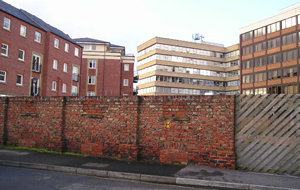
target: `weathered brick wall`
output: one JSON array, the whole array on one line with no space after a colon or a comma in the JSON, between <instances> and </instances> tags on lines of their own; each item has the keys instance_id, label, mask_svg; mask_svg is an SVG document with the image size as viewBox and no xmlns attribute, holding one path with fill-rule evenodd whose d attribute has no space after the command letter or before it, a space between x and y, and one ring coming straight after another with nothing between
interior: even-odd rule
<instances>
[{"instance_id":1,"label":"weathered brick wall","mask_svg":"<svg viewBox=\"0 0 300 190\"><path fill-rule=\"evenodd\" d=\"M79 98L72 97L67 98L66 111L66 119L65 136L67 151L74 152L78 152L91 155L109 157L116 157L135 160L137 159L136 135L137 125L137 97L127 98L129 97L93 97Z\"/></svg>"},{"instance_id":2,"label":"weathered brick wall","mask_svg":"<svg viewBox=\"0 0 300 190\"><path fill-rule=\"evenodd\" d=\"M20 146L42 148L49 149L47 150L61 151L62 149L61 129L62 117L61 118L62 112L63 98L29 97L17 97L13 98L10 98L8 113L7 128L7 136L8 138L7 145Z\"/></svg>"},{"instance_id":3,"label":"weathered brick wall","mask_svg":"<svg viewBox=\"0 0 300 190\"><path fill-rule=\"evenodd\" d=\"M235 168L234 137L234 96L188 96L178 97L143 97L140 108L139 138L140 154L142 160L153 161L170 164L176 163L202 165L225 168Z\"/></svg>"},{"instance_id":4,"label":"weathered brick wall","mask_svg":"<svg viewBox=\"0 0 300 190\"><path fill-rule=\"evenodd\" d=\"M0 145L3 145L4 141L3 137L4 133L4 126L5 110L5 100L7 99L3 98L0 98Z\"/></svg>"},{"instance_id":5,"label":"weathered brick wall","mask_svg":"<svg viewBox=\"0 0 300 190\"><path fill-rule=\"evenodd\" d=\"M116 157L125 159L158 162L166 164L172 164L176 163L202 165L225 168L235 168L234 135L234 96L169 96L166 97L65 97L38 98L26 97L10 98L7 127L8 144L11 145L44 148L52 150L74 152L104 157ZM0 98L0 106L4 100ZM0 123L2 114L0 112Z\"/></svg>"}]
</instances>

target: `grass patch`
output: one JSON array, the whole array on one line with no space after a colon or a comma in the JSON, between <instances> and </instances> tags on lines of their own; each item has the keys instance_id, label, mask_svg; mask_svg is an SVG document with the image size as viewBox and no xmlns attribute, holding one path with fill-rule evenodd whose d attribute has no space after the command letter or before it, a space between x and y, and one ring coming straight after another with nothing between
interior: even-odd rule
<instances>
[{"instance_id":1,"label":"grass patch","mask_svg":"<svg viewBox=\"0 0 300 190\"><path fill-rule=\"evenodd\" d=\"M11 146L0 146L0 149L13 150L26 150L31 151L44 153L57 154L64 155L75 156L84 157L88 157L88 155L84 154L75 153L69 152L63 152L51 151L46 149L32 148L27 147Z\"/></svg>"}]
</instances>

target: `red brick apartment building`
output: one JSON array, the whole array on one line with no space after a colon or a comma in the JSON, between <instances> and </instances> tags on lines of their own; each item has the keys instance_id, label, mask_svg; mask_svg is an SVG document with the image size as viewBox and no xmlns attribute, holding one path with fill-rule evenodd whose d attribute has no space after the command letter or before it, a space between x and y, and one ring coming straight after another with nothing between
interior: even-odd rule
<instances>
[{"instance_id":1,"label":"red brick apartment building","mask_svg":"<svg viewBox=\"0 0 300 190\"><path fill-rule=\"evenodd\" d=\"M13 96L17 95L26 96L62 96L79 95L79 76L82 57L82 47L79 45L66 34L41 20L37 17L21 9L18 9L0 0L0 42L1 46L0 63L0 96Z\"/></svg>"},{"instance_id":2,"label":"red brick apartment building","mask_svg":"<svg viewBox=\"0 0 300 190\"><path fill-rule=\"evenodd\" d=\"M295 94L300 93L300 35L300 4L295 5L283 10L277 15L242 28L240 32L240 44L241 54L240 58L241 66L241 94L282 94Z\"/></svg>"},{"instance_id":3,"label":"red brick apartment building","mask_svg":"<svg viewBox=\"0 0 300 190\"><path fill-rule=\"evenodd\" d=\"M134 69L134 63L135 59L133 55L125 55L125 47L117 45L112 44L108 42L89 38L79 38L74 40L83 47L83 51L81 73L81 87L80 96L129 96L133 95Z\"/></svg>"}]
</instances>

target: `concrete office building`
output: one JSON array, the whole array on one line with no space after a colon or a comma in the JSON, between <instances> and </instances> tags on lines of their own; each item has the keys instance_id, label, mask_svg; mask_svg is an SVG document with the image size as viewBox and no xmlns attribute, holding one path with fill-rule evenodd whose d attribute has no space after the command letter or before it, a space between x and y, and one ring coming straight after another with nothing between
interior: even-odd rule
<instances>
[{"instance_id":1,"label":"concrete office building","mask_svg":"<svg viewBox=\"0 0 300 190\"><path fill-rule=\"evenodd\" d=\"M300 74L299 51L300 43L300 4L295 5L283 10L277 15L244 27L240 31L240 43L241 55L240 59L241 63L241 94L282 94L293 94L300 93Z\"/></svg>"},{"instance_id":2,"label":"concrete office building","mask_svg":"<svg viewBox=\"0 0 300 190\"><path fill-rule=\"evenodd\" d=\"M218 44L203 42L198 43L194 42L183 41L158 37L156 37L142 44L137 48L138 54L138 64L137 68L139 77L138 86L138 95L201 95L205 94L209 95L216 94L238 94L240 81L239 70L239 44L228 47Z\"/></svg>"}]
</instances>

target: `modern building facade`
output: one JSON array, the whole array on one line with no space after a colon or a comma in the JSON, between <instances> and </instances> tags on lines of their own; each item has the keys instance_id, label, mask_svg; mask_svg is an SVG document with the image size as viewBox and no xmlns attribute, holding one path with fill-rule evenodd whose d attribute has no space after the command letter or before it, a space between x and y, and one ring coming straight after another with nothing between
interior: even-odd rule
<instances>
[{"instance_id":1,"label":"modern building facade","mask_svg":"<svg viewBox=\"0 0 300 190\"><path fill-rule=\"evenodd\" d=\"M282 94L293 94L300 93L300 60L299 62L300 54L300 4L296 5L283 10L277 15L245 27L241 28L240 33L240 43L241 55L240 59L241 63L241 94Z\"/></svg>"},{"instance_id":2,"label":"modern building facade","mask_svg":"<svg viewBox=\"0 0 300 190\"><path fill-rule=\"evenodd\" d=\"M0 42L1 46L0 63L0 96L14 96L18 95L25 96L67 96L79 94L79 77L82 53L82 47L79 45L66 34L35 16L23 10L14 7L0 0Z\"/></svg>"},{"instance_id":3,"label":"modern building facade","mask_svg":"<svg viewBox=\"0 0 300 190\"><path fill-rule=\"evenodd\" d=\"M205 94L209 95L216 94L238 94L240 81L239 70L239 44L228 47L224 47L223 45L204 42L197 43L158 37L156 37L142 44L137 48L138 54L138 64L137 68L139 77L138 86L138 95L201 95Z\"/></svg>"},{"instance_id":4,"label":"modern building facade","mask_svg":"<svg viewBox=\"0 0 300 190\"><path fill-rule=\"evenodd\" d=\"M133 95L134 64L135 58L133 55L125 55L125 47L117 45L112 44L108 42L89 38L79 38L74 40L83 47L83 58L81 72L81 96L129 96Z\"/></svg>"}]
</instances>

